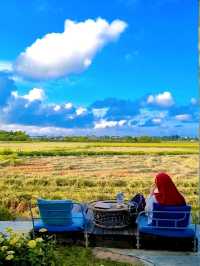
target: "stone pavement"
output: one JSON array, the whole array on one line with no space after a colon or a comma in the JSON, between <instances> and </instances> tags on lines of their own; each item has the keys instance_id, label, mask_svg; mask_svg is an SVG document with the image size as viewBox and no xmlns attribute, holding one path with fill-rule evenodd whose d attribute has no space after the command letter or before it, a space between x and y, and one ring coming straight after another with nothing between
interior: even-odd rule
<instances>
[{"instance_id":1,"label":"stone pavement","mask_svg":"<svg viewBox=\"0 0 200 266\"><path fill-rule=\"evenodd\" d=\"M198 253L177 252L159 251L136 250L137 249L123 249L103 248L94 248L96 249L96 253L105 251L112 252L110 253L117 255L115 254L126 256L130 258L132 257L141 260L144 264L145 265L166 266L200 266L200 254Z\"/></svg>"},{"instance_id":2,"label":"stone pavement","mask_svg":"<svg viewBox=\"0 0 200 266\"><path fill-rule=\"evenodd\" d=\"M103 248L96 248L94 249L94 253L98 254L98 252L109 252L113 254L118 255L126 256L130 258L137 258L142 261L145 265L166 266L200 266L200 226L198 226L197 229L197 234L199 245L199 250L197 253L189 252L177 252L163 251L151 250L153 251L148 250L126 249Z\"/></svg>"}]
</instances>

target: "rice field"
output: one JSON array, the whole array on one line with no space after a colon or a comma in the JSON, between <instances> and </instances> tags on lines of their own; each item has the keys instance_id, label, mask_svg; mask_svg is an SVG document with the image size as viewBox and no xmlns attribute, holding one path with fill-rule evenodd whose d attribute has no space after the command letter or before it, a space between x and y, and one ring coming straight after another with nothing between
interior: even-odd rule
<instances>
[{"instance_id":1,"label":"rice field","mask_svg":"<svg viewBox=\"0 0 200 266\"><path fill-rule=\"evenodd\" d=\"M18 215L23 216L27 216L27 203L31 199L33 204L39 196L40 197L55 199L61 199L68 198L86 202L98 199L114 199L117 192L123 191L128 201L134 194L139 192L148 195L150 187L154 179L155 174L161 171L165 171L172 176L179 189L185 196L188 203L192 205L194 209L198 206L198 147L197 143L185 143L176 145L168 143L145 144L121 143L85 143L38 143L0 143L0 152L8 148L14 153L0 156L0 189L1 193L0 204L7 207ZM121 154L115 155L98 155L88 156L79 154L75 156L36 156L32 157L28 156L19 157L16 153L17 149L31 152L40 150L53 151L59 148L60 149L90 149L106 149L122 149ZM182 154L174 155L170 154L162 155L158 154L163 149L178 151L175 149L183 149ZM135 155L131 155L124 153L124 149L129 151L133 149L141 149L144 154ZM157 153L153 154L149 153L149 149L156 149ZM189 153L192 149L193 153Z\"/></svg>"},{"instance_id":2,"label":"rice field","mask_svg":"<svg viewBox=\"0 0 200 266\"><path fill-rule=\"evenodd\" d=\"M102 151L108 151L113 152L117 151L126 152L141 152L148 153L153 151L156 152L166 151L167 152L175 152L179 151L183 153L198 153L199 148L198 142L193 141L193 142L186 141L182 142L174 141L169 142L169 141L158 143L112 143L106 142L108 143L96 142L40 142L34 141L36 142L0 142L0 154L6 151L15 152L32 152L41 151L45 152L52 151L70 151L76 152L87 151L91 151L95 152Z\"/></svg>"}]
</instances>

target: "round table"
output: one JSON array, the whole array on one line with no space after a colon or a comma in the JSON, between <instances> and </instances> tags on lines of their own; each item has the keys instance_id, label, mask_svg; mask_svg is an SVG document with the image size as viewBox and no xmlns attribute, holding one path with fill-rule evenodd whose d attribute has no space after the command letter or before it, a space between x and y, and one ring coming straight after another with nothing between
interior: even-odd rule
<instances>
[{"instance_id":1,"label":"round table","mask_svg":"<svg viewBox=\"0 0 200 266\"><path fill-rule=\"evenodd\" d=\"M98 226L102 228L111 229L118 229L123 228L129 225L130 221L129 213L128 209L128 205L125 203L119 205L116 201L112 200L107 200L103 201L99 201L91 202L88 207L92 210L93 214L93 220L96 226ZM106 208L106 205L110 207Z\"/></svg>"}]
</instances>

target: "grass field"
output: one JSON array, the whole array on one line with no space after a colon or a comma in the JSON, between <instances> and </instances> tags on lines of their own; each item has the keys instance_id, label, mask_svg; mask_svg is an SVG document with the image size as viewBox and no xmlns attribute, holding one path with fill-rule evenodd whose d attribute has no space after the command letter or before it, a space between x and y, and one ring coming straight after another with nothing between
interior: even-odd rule
<instances>
[{"instance_id":1,"label":"grass field","mask_svg":"<svg viewBox=\"0 0 200 266\"><path fill-rule=\"evenodd\" d=\"M196 208L198 203L197 189L198 183L197 171L198 165L198 145L194 142L180 142L146 143L76 143L54 142L8 143L1 142L0 145L1 156L0 154L0 184L1 196L0 201L4 206L8 207L19 215L27 215L27 202L31 197L33 204L38 197L53 198L70 198L80 201L89 201L100 199L114 198L117 192L122 191L125 193L126 199L130 199L135 193L140 192L146 196L157 172L164 171L170 174L180 190L186 197L189 204ZM95 152L104 150L105 155L99 155L87 156L83 153L80 153L81 149L87 152L90 150ZM76 152L74 156L58 156L57 150ZM36 151L47 152L51 151L50 156L39 156ZM108 151L114 152L112 154L106 155ZM18 155L18 151L27 153L22 154ZM115 156L116 150L121 152ZM135 154L131 154L134 150Z\"/></svg>"},{"instance_id":2,"label":"grass field","mask_svg":"<svg viewBox=\"0 0 200 266\"><path fill-rule=\"evenodd\" d=\"M0 142L0 154L11 154L15 153L21 156L48 155L48 156L61 155L116 155L121 155L125 154L126 155L148 154L198 154L198 142L188 142L172 142L150 143L109 143L91 142L93 143L85 142L86 143L78 142Z\"/></svg>"}]
</instances>

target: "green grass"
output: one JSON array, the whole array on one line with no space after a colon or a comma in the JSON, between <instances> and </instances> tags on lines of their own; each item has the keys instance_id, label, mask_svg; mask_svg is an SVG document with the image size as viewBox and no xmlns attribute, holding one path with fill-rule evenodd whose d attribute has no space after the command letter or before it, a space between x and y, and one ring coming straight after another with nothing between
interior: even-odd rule
<instances>
[{"instance_id":1,"label":"green grass","mask_svg":"<svg viewBox=\"0 0 200 266\"><path fill-rule=\"evenodd\" d=\"M169 141L158 143L108 143L90 142L92 143L84 142L39 142L35 142L0 142L0 167L11 165L15 165L23 163L23 159L26 157L42 157L46 156L50 157L59 156L78 156L76 157L85 156L116 156L127 155L131 156L138 155L156 155L160 156L173 155L179 155L198 154L198 142L174 141L169 142Z\"/></svg>"},{"instance_id":2,"label":"green grass","mask_svg":"<svg viewBox=\"0 0 200 266\"><path fill-rule=\"evenodd\" d=\"M176 150L156 151L150 151L152 150L144 151L106 151L108 150L102 151L62 151L58 150L50 151L19 151L17 152L13 151L9 151L5 150L7 151L0 151L0 155L11 155L19 157L28 157L49 156L98 156L103 156L124 155L175 155L194 154L198 154L196 151L192 150L186 150L178 151L180 150L174 151Z\"/></svg>"},{"instance_id":3,"label":"green grass","mask_svg":"<svg viewBox=\"0 0 200 266\"><path fill-rule=\"evenodd\" d=\"M90 142L92 143L76 142L0 142L0 155L9 155L14 154L20 156L69 156L73 155L77 156L84 155L90 156L99 155L131 155L156 154L160 155L171 154L198 154L198 142L191 142L181 141L173 142L165 141L167 142L155 143L106 143Z\"/></svg>"},{"instance_id":4,"label":"green grass","mask_svg":"<svg viewBox=\"0 0 200 266\"><path fill-rule=\"evenodd\" d=\"M132 264L116 262L108 260L104 260L96 259L92 254L91 249L87 249L79 247L62 247L57 250L57 255L60 259L61 266L128 266L132 265L136 266L140 266L144 265L142 263L138 263Z\"/></svg>"}]
</instances>

